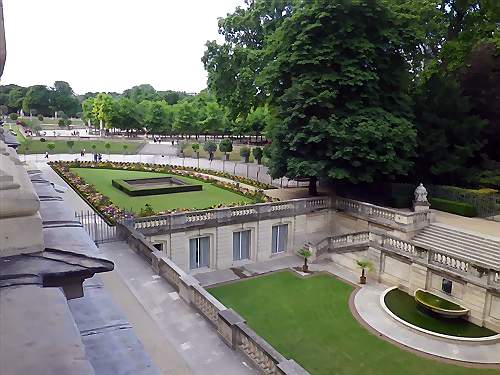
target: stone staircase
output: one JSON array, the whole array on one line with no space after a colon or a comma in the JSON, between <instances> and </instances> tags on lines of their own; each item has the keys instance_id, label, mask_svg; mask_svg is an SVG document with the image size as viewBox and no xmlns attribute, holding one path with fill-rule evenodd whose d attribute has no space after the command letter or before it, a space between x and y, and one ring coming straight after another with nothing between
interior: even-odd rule
<instances>
[{"instance_id":1,"label":"stone staircase","mask_svg":"<svg viewBox=\"0 0 500 375\"><path fill-rule=\"evenodd\" d=\"M496 269L500 269L500 239L485 236L475 233L465 232L459 228L449 226L443 224L433 223L422 230L412 239L413 245L429 250L438 251L438 252L459 258L468 260L480 264L484 264Z\"/></svg>"}]
</instances>

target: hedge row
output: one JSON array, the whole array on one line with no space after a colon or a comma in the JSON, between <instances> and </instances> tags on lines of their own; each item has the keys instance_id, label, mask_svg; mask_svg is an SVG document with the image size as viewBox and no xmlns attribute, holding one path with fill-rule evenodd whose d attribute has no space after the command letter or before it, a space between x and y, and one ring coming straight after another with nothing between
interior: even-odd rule
<instances>
[{"instance_id":1,"label":"hedge row","mask_svg":"<svg viewBox=\"0 0 500 375\"><path fill-rule=\"evenodd\" d=\"M429 200L432 208L438 210L450 213L468 217L473 217L477 216L477 211L475 207L470 204L448 200L440 198L430 198Z\"/></svg>"},{"instance_id":2,"label":"hedge row","mask_svg":"<svg viewBox=\"0 0 500 375\"><path fill-rule=\"evenodd\" d=\"M189 184L174 186L167 186L145 187L136 187L129 184L121 179L112 179L112 185L125 193L130 196L143 196L165 194L177 193L181 192L200 191L202 190L202 184L197 185Z\"/></svg>"}]
</instances>

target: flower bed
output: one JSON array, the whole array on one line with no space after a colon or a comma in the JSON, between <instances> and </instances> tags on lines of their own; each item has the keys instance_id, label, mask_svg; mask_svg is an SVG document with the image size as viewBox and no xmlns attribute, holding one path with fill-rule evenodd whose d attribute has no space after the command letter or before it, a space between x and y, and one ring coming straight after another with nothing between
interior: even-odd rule
<instances>
[{"instance_id":1,"label":"flower bed","mask_svg":"<svg viewBox=\"0 0 500 375\"><path fill-rule=\"evenodd\" d=\"M151 164L116 162L86 162L76 161L68 162L58 161L49 163L54 170L97 212L110 224L114 224L118 220L128 217L134 216L112 203L108 197L102 194L92 185L87 183L84 179L73 172L70 168L82 168L111 169L148 172L165 173L186 177L213 184L215 186L241 195L252 200L257 203L268 202L273 200L264 194L262 190L252 190L241 187L238 183L230 183L217 180L199 173L205 173L202 169L186 168L175 166ZM178 208L171 210L156 212L149 207L141 212L138 216L149 216L194 210L191 208ZM207 209L236 206L247 204L240 202L233 202L228 204L218 204L204 208ZM248 179L243 178L246 184Z\"/></svg>"}]
</instances>

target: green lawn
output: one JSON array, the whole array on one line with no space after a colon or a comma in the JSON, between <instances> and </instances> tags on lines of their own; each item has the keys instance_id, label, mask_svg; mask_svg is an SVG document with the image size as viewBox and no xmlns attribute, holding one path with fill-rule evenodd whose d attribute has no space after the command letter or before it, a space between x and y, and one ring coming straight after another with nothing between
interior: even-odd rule
<instances>
[{"instance_id":1,"label":"green lawn","mask_svg":"<svg viewBox=\"0 0 500 375\"><path fill-rule=\"evenodd\" d=\"M138 142L131 142L99 140L74 140L74 145L71 151L66 142L66 140L56 140L52 141L48 137L44 143L39 140L30 140L28 139L20 145L18 152L20 153L35 154L35 153L40 154L44 153L48 151L53 154L64 153L79 153L81 149L85 148L87 153L93 153L92 145L96 145L95 153L96 152L108 155L108 150L103 146L109 142L111 146L109 150L109 153L114 154L135 154L139 148L144 143ZM56 147L53 151L49 151L47 147L47 143L54 143ZM125 153L123 146L125 143L128 147Z\"/></svg>"},{"instance_id":2,"label":"green lawn","mask_svg":"<svg viewBox=\"0 0 500 375\"><path fill-rule=\"evenodd\" d=\"M71 170L82 177L89 183L95 186L97 190L111 199L111 201L121 208L138 213L148 202L155 211L182 208L192 208L203 209L221 203L243 202L248 203L252 200L239 194L220 188L208 183L185 177L177 177L188 183L199 184L203 185L203 191L197 191L157 195L131 197L118 189L112 186L112 179L125 179L170 176L167 174L148 172L85 168L72 168Z\"/></svg>"},{"instance_id":3,"label":"green lawn","mask_svg":"<svg viewBox=\"0 0 500 375\"><path fill-rule=\"evenodd\" d=\"M494 335L496 333L484 327L480 327L463 319L445 319L441 318L435 314L428 313L425 309L417 304L414 297L398 289L394 289L385 296L385 302L388 308L396 315L406 321L419 327L436 332L449 335L464 337L482 337ZM450 305L446 304L446 308L457 304Z\"/></svg>"},{"instance_id":4,"label":"green lawn","mask_svg":"<svg viewBox=\"0 0 500 375\"><path fill-rule=\"evenodd\" d=\"M21 143L25 141L25 138L23 134L21 133L19 125L11 124L11 129L10 131L9 126L8 124L4 125L3 126L5 132L9 132L13 131L17 140L17 141Z\"/></svg>"},{"instance_id":5,"label":"green lawn","mask_svg":"<svg viewBox=\"0 0 500 375\"><path fill-rule=\"evenodd\" d=\"M288 271L271 274L213 288L208 291L227 306L232 308L245 318L250 327L265 339L287 358L293 358L312 374L358 375L457 375L498 374L498 370L467 368L443 363L420 357L381 339L369 332L354 319L348 307L349 297L353 290L352 286L328 275L321 274L305 279L300 278Z\"/></svg>"}]
</instances>

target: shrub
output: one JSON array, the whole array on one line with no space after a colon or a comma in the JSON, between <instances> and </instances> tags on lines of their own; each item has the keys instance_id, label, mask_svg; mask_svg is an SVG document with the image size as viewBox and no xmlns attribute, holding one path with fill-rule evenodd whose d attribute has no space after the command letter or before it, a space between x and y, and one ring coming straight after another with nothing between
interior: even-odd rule
<instances>
[{"instance_id":1,"label":"shrub","mask_svg":"<svg viewBox=\"0 0 500 375\"><path fill-rule=\"evenodd\" d=\"M233 148L232 142L228 139L223 139L219 144L219 150L224 153L228 153L232 152Z\"/></svg>"},{"instance_id":2,"label":"shrub","mask_svg":"<svg viewBox=\"0 0 500 375\"><path fill-rule=\"evenodd\" d=\"M16 121L18 118L19 117L17 113L10 113L9 116L10 119L14 121Z\"/></svg>"},{"instance_id":3,"label":"shrub","mask_svg":"<svg viewBox=\"0 0 500 375\"><path fill-rule=\"evenodd\" d=\"M263 156L263 149L260 147L256 147L252 149L252 153L255 159L257 160L258 164L260 164Z\"/></svg>"},{"instance_id":4,"label":"shrub","mask_svg":"<svg viewBox=\"0 0 500 375\"><path fill-rule=\"evenodd\" d=\"M224 153L225 157L225 160L228 160L228 153L232 152L233 148L232 142L228 139L223 139L219 144L219 150Z\"/></svg>"},{"instance_id":5,"label":"shrub","mask_svg":"<svg viewBox=\"0 0 500 375\"><path fill-rule=\"evenodd\" d=\"M193 151L197 153L197 156L200 148L200 145L197 143L193 143L191 146L191 147L193 150Z\"/></svg>"},{"instance_id":6,"label":"shrub","mask_svg":"<svg viewBox=\"0 0 500 375\"><path fill-rule=\"evenodd\" d=\"M248 162L249 157L251 153L251 151L248 147L244 146L242 148L241 146L239 153L242 158L244 158L245 162Z\"/></svg>"},{"instance_id":7,"label":"shrub","mask_svg":"<svg viewBox=\"0 0 500 375\"><path fill-rule=\"evenodd\" d=\"M203 148L206 152L210 154L211 153L215 153L217 149L217 145L212 141L209 141L204 143Z\"/></svg>"},{"instance_id":8,"label":"shrub","mask_svg":"<svg viewBox=\"0 0 500 375\"><path fill-rule=\"evenodd\" d=\"M477 211L475 207L470 204L448 200L440 198L430 198L431 208L438 210L455 214L468 217L472 217L477 216Z\"/></svg>"},{"instance_id":9,"label":"shrub","mask_svg":"<svg viewBox=\"0 0 500 375\"><path fill-rule=\"evenodd\" d=\"M187 142L183 141L182 141L180 142L179 142L177 146L180 152L182 153L186 150L189 145Z\"/></svg>"},{"instance_id":10,"label":"shrub","mask_svg":"<svg viewBox=\"0 0 500 375\"><path fill-rule=\"evenodd\" d=\"M486 187L500 190L500 174L498 175L493 175L480 178L479 181L480 184Z\"/></svg>"},{"instance_id":11,"label":"shrub","mask_svg":"<svg viewBox=\"0 0 500 375\"><path fill-rule=\"evenodd\" d=\"M66 125L66 120L61 118L61 119L58 120L58 123L59 127L65 127Z\"/></svg>"}]
</instances>

